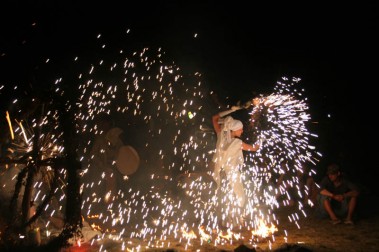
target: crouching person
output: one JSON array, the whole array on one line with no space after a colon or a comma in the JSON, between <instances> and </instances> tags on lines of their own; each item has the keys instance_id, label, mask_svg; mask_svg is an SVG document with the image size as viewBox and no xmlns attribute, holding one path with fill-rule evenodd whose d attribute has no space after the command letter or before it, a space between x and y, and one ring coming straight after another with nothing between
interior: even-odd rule
<instances>
[{"instance_id":1,"label":"crouching person","mask_svg":"<svg viewBox=\"0 0 379 252\"><path fill-rule=\"evenodd\" d=\"M357 185L344 176L340 169L339 165L332 163L327 168L327 175L321 180L320 185L319 203L320 211L321 215L325 217L329 217L332 224L338 224L342 222L341 219L344 219L344 223L352 225L355 211L357 204L357 200L359 193L359 189Z\"/></svg>"}]
</instances>

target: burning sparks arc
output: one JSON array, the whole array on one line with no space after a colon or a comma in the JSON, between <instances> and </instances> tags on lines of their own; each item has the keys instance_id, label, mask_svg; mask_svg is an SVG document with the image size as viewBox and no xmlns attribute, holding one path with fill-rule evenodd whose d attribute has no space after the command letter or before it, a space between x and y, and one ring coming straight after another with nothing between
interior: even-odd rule
<instances>
[{"instance_id":1,"label":"burning sparks arc","mask_svg":"<svg viewBox=\"0 0 379 252\"><path fill-rule=\"evenodd\" d=\"M164 52L160 49L154 51L145 47L141 52L135 52L130 55L120 54L113 59L101 59L87 67L83 73L77 74L77 89L79 94L75 101L67 107L75 112L74 126L80 142L77 152L81 162L83 183L81 189L83 194L82 213L92 228L101 232L103 237L112 237L119 240L122 247L130 250L137 249L140 245L127 242L133 239L146 239L150 247L161 246L170 238L186 241L186 246L191 246L193 240L217 244L239 240L243 227L252 229L251 235L266 238L278 232L279 222L273 211L278 207L277 194L286 194L289 187L297 187L298 180L285 180L278 190L271 182L275 176L283 174L294 175L307 162L316 162L314 156L315 149L310 145L309 139L315 135L308 132L306 123L310 118L306 102L291 91L299 79L289 80L285 78L276 85L274 94L260 97L260 105L249 109L253 122L248 141L263 140L261 150L246 157L248 166L243 175L246 187L245 192L249 199L243 212L248 218L240 219L242 213L232 202L237 200L225 190L222 200L215 199L213 182L209 163L215 143L213 135L201 129L211 116L208 110L210 106L206 97L207 90L201 83L201 74L195 73L184 77L177 65L165 63ZM138 139L136 146L143 158L143 181L133 181L136 177L121 176L114 171L112 177L122 178L123 187L115 192L99 193L104 183L105 172L95 171L97 176L88 175L97 167L92 161L94 156L106 153L104 149L94 155L89 154L95 137L101 133L96 119L103 113L115 115L129 131L130 138L135 132ZM59 114L52 100L48 105L42 125L37 125L35 117L27 118L32 124L32 128L43 127L38 143L43 159L58 157L63 153L63 142ZM24 147L15 149L14 155L22 156L31 151L33 136L20 122L14 136L8 111L7 119L11 134ZM63 207L65 195L59 195L55 206L49 206L46 210L56 215ZM56 93L54 97L61 97L66 92L61 85L65 80L60 78L53 84ZM36 201L44 197L46 190L42 182L36 185ZM61 170L62 180L66 179L65 170ZM109 47L103 45L102 50L107 51Z\"/></svg>"}]
</instances>

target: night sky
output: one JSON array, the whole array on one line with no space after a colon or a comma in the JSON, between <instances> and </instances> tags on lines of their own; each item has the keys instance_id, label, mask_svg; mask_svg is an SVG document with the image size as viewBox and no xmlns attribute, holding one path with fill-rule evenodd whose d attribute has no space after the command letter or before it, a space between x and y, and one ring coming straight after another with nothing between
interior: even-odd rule
<instances>
[{"instance_id":1,"label":"night sky","mask_svg":"<svg viewBox=\"0 0 379 252\"><path fill-rule=\"evenodd\" d=\"M378 174L379 165L377 160L378 144L375 94L378 82L374 76L377 70L378 20L378 11L373 1L368 3L335 5L317 3L300 5L269 2L265 4L246 1L228 1L222 4L218 1L162 1L153 4L148 2L116 4L106 0L104 5L98 3L78 4L70 1L2 1L0 8L0 85L18 85L24 88L24 93L36 93L47 89L57 74L70 71L67 63L75 56L94 58L95 38L100 33L109 47L135 49L156 46L161 47L186 71L198 71L202 73L205 81L219 96L233 100L247 100L257 93L269 94L276 81L283 76L299 77L309 99L310 109L316 132L319 136L319 148L325 158L319 165L323 166L330 160L336 160L343 164L345 169L361 183L370 186L374 181L373 173ZM121 39L129 28L130 34L127 39ZM2 110L8 101L1 100ZM45 61L48 57L51 62L46 68Z\"/></svg>"}]
</instances>

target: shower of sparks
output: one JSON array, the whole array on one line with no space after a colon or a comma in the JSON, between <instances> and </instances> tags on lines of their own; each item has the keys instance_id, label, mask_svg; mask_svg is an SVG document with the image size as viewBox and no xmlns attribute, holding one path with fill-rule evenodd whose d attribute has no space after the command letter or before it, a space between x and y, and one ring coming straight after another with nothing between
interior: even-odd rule
<instances>
[{"instance_id":1,"label":"shower of sparks","mask_svg":"<svg viewBox=\"0 0 379 252\"><path fill-rule=\"evenodd\" d=\"M249 167L246 177L251 189L248 194L260 196L249 198L258 200L251 205L261 204L272 207L278 207L279 203L276 199L284 195L283 205L288 205L291 200L298 200L297 204L300 215L305 215L304 210L305 203L303 201L304 195L308 193L309 188L302 186L302 182L300 176L306 173L316 174L316 171L303 169L310 164L316 164L320 155L312 144L311 139L317 137L308 130L311 117L307 112L308 106L302 92L298 91L299 78L290 79L283 77L274 88L275 92L271 95L254 98L259 101L252 109L250 113L251 117L250 121L249 136L251 140L263 139L259 151L250 154L247 161ZM287 192L290 190L295 190L299 196L295 199L291 199L292 196ZM279 188L276 186L281 177L282 178ZM295 222L300 218L296 217L291 219ZM291 216L299 216L296 212Z\"/></svg>"},{"instance_id":2,"label":"shower of sparks","mask_svg":"<svg viewBox=\"0 0 379 252\"><path fill-rule=\"evenodd\" d=\"M300 188L296 174L306 162L317 163L315 147L310 145L310 139L316 136L308 131L307 124L310 118L306 101L300 92L295 92L299 79L289 80L285 78L275 86L273 95L259 97L260 105L249 107L252 122L248 138L251 143L264 138L260 150L246 157L247 168L243 174L248 201L244 209L239 209L231 202L236 202L226 189L221 197L215 196L215 185L212 179L211 155L215 144L215 136L204 130L204 123L210 120L208 90L202 85L201 74L195 73L185 76L174 62L167 64L163 50L146 48L128 55L122 50L112 59L99 59L77 74L77 89L79 94L74 104L65 104L76 113L74 125L80 143L77 152L82 163L82 213L85 220L102 234L97 239L112 239L119 242L122 249L141 250L140 243L131 241L143 239L151 247L170 246L169 238L185 243L188 248L196 241L214 244L231 244L241 238L243 228L251 231L251 243L255 245L257 236L265 238L272 236L278 231L279 221L274 210L280 206L276 196L286 195L287 187ZM94 138L100 133L96 124L97 116L102 113L114 114L130 130L129 135L137 137L142 162L137 173L143 174L143 180L132 181L137 177L126 176L121 190L100 196L97 189L104 183L104 175L100 171L97 177L89 177L88 171L97 168L89 154ZM24 118L31 125L24 129L21 123L15 130L16 136L10 148L14 160L28 154L33 148L33 129L40 128L39 150L42 154L41 160L57 157L63 152L59 113L52 100L47 106L41 122L34 117ZM43 200L49 187L43 176L52 172L47 164L39 173L41 177L35 188L35 201ZM58 215L64 207L65 196L57 193L55 197L58 202L45 208L46 215ZM63 96L70 90L65 90L63 78L58 78L54 84L55 97ZM299 212L292 213L289 217L295 224L303 213L303 204L299 202ZM274 184L274 178L282 174L289 175L279 188ZM48 223L44 228L50 234L52 228ZM62 168L60 180L65 181L65 173ZM307 192L299 189L300 199ZM111 50L102 43L101 50ZM80 57L75 57L73 64L78 64ZM17 100L16 104L22 106L22 100ZM10 126L11 122L8 112L7 119ZM246 219L239 218L243 213Z\"/></svg>"}]
</instances>

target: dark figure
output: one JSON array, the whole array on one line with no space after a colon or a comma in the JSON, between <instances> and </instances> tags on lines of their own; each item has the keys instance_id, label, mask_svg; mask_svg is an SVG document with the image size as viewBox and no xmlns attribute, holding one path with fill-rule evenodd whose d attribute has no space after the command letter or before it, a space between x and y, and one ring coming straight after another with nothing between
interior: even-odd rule
<instances>
[{"instance_id":1,"label":"dark figure","mask_svg":"<svg viewBox=\"0 0 379 252\"><path fill-rule=\"evenodd\" d=\"M353 218L354 212L356 208L358 195L359 195L359 190L358 186L345 177L337 164L330 164L327 168L327 176L323 178L320 184L319 205L322 216L329 216L333 224L341 223L340 217L341 218L345 217L344 224L353 224Z\"/></svg>"}]
</instances>

